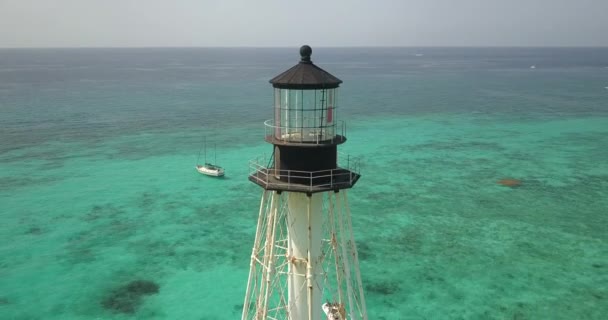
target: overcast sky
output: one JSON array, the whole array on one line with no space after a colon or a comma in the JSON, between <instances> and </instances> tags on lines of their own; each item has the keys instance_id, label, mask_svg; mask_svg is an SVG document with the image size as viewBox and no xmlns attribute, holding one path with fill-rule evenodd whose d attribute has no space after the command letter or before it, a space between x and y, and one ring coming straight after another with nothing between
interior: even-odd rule
<instances>
[{"instance_id":1,"label":"overcast sky","mask_svg":"<svg viewBox=\"0 0 608 320\"><path fill-rule=\"evenodd\" d=\"M608 46L608 0L280 0L0 0L0 47L134 47L157 46L298 46L305 43L315 46Z\"/></svg>"}]
</instances>

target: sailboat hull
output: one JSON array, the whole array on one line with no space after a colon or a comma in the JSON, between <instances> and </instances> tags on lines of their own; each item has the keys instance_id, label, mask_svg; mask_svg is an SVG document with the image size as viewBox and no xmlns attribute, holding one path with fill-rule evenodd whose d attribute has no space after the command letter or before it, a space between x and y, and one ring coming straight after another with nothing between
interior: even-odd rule
<instances>
[{"instance_id":1,"label":"sailboat hull","mask_svg":"<svg viewBox=\"0 0 608 320\"><path fill-rule=\"evenodd\" d=\"M206 164L204 165L198 165L195 167L198 172L205 175L217 177L221 177L224 176L224 169L220 167L212 165Z\"/></svg>"}]
</instances>

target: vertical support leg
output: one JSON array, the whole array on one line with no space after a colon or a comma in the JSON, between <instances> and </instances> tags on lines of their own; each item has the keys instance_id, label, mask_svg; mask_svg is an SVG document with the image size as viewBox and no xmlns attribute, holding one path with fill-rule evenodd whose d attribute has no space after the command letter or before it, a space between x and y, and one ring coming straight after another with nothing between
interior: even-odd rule
<instances>
[{"instance_id":1,"label":"vertical support leg","mask_svg":"<svg viewBox=\"0 0 608 320\"><path fill-rule=\"evenodd\" d=\"M336 283L336 287L338 298L336 302L342 305L345 303L342 283L343 285L344 272L342 258L341 246L339 242L339 236L338 232L336 228L335 208L334 201L338 193L336 192L329 192L328 195L328 222L329 226L328 231L329 242L333 253L334 259Z\"/></svg>"},{"instance_id":2,"label":"vertical support leg","mask_svg":"<svg viewBox=\"0 0 608 320\"><path fill-rule=\"evenodd\" d=\"M352 229L352 224L351 213L348 201L346 190L343 191L344 202L344 206L346 210L346 215L345 220L348 236L349 234L350 250L352 253L354 269L355 269L355 281L357 286L359 297L358 301L361 315L363 320L367 320L369 318L367 316L366 305L363 288L360 270L359 268L358 253Z\"/></svg>"},{"instance_id":3,"label":"vertical support leg","mask_svg":"<svg viewBox=\"0 0 608 320\"><path fill-rule=\"evenodd\" d=\"M347 248L346 238L348 237L345 230L344 221L344 212L343 207L340 200L340 194L336 198L336 205L337 209L338 221L340 232L340 245L342 253L342 259L344 270L344 274L346 285L347 295L349 307L350 319L356 319L354 312L355 306L353 302L353 292L351 275L350 268L349 258Z\"/></svg>"},{"instance_id":4,"label":"vertical support leg","mask_svg":"<svg viewBox=\"0 0 608 320\"><path fill-rule=\"evenodd\" d=\"M262 313L261 319L267 319L268 315L268 304L272 288L272 282L274 274L274 268L275 256L274 256L276 224L277 220L278 204L280 195L273 191L271 203L270 214L267 222L266 245L264 259L264 265L265 267L263 280L264 292L264 296L261 307Z\"/></svg>"},{"instance_id":5,"label":"vertical support leg","mask_svg":"<svg viewBox=\"0 0 608 320\"><path fill-rule=\"evenodd\" d=\"M265 208L267 203L269 191L264 190L262 195L259 212L254 243L252 250L250 264L250 269L245 297L245 300L243 305L242 320L246 320L248 314L251 301L251 297L253 293L256 289L257 283L257 272L256 268L257 264L257 255L260 249L260 239L261 241L264 226L263 223L266 212Z\"/></svg>"}]
</instances>

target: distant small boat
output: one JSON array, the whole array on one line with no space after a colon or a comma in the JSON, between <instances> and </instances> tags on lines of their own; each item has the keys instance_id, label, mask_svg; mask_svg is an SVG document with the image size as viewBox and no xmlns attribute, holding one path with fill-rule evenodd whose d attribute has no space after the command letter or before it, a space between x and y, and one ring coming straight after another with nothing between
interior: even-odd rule
<instances>
[{"instance_id":1,"label":"distant small boat","mask_svg":"<svg viewBox=\"0 0 608 320\"><path fill-rule=\"evenodd\" d=\"M418 53L416 53L415 56L419 57L424 56L424 54Z\"/></svg>"},{"instance_id":2,"label":"distant small boat","mask_svg":"<svg viewBox=\"0 0 608 320\"><path fill-rule=\"evenodd\" d=\"M208 163L206 163L202 165L196 165L196 170L200 173L205 175L219 177L224 176L224 170L222 167Z\"/></svg>"},{"instance_id":3,"label":"distant small boat","mask_svg":"<svg viewBox=\"0 0 608 320\"><path fill-rule=\"evenodd\" d=\"M203 165L199 164L200 156L202 150L199 150L199 154L197 159L197 163L195 167L198 172L205 175L216 177L220 177L224 176L225 172L224 168L218 165L207 162L206 138L203 145L204 153L204 157L205 161ZM217 163L217 153L218 152L214 151L215 159L214 163Z\"/></svg>"},{"instance_id":4,"label":"distant small boat","mask_svg":"<svg viewBox=\"0 0 608 320\"><path fill-rule=\"evenodd\" d=\"M530 69L535 69L536 67L537 66L534 65L530 66Z\"/></svg>"},{"instance_id":5,"label":"distant small boat","mask_svg":"<svg viewBox=\"0 0 608 320\"><path fill-rule=\"evenodd\" d=\"M322 309L326 316L328 320L346 320L346 313L343 304L335 303L331 303L327 302L322 305Z\"/></svg>"}]
</instances>

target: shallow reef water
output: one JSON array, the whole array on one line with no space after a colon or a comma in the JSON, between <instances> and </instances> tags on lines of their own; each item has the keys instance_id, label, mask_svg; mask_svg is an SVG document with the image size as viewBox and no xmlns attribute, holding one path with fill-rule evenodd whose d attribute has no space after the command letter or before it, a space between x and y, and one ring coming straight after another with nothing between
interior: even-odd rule
<instances>
[{"instance_id":1,"label":"shallow reef water","mask_svg":"<svg viewBox=\"0 0 608 320\"><path fill-rule=\"evenodd\" d=\"M249 160L273 150L264 140L264 120L272 118L272 88L266 81L297 62L297 49L191 49L151 50L109 49L103 52L67 50L0 53L12 59L0 60L0 73L13 84L4 87L0 106L0 319L238 319L241 313L261 193L261 189L247 180ZM361 159L361 180L348 193L369 319L604 319L608 309L608 103L605 49L574 50L558 49L320 48L313 55L314 62L343 80L336 117L347 122L347 141L339 150ZM203 138L217 145L217 160L228 172L224 180L199 175L194 169ZM6 65L23 58L54 65L15 72ZM217 67L218 63L248 70L237 75ZM169 62L182 61L178 71ZM64 61L63 68L47 61Z\"/></svg>"}]
</instances>

